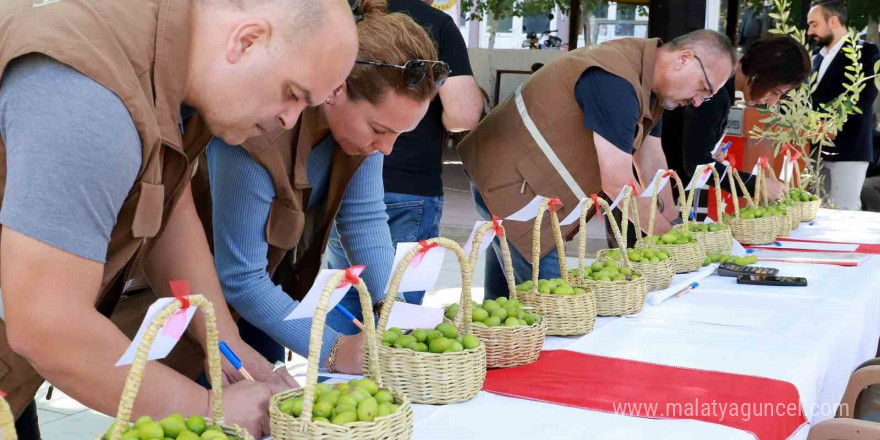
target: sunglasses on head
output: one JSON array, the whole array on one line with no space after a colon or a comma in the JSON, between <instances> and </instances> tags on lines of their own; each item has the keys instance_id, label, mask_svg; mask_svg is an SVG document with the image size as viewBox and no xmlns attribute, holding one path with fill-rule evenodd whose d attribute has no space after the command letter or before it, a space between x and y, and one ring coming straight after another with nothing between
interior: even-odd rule
<instances>
[{"instance_id":1,"label":"sunglasses on head","mask_svg":"<svg viewBox=\"0 0 880 440\"><path fill-rule=\"evenodd\" d=\"M357 60L355 63L376 66L397 68L402 70L403 79L410 88L414 88L425 79L430 71L431 77L435 88L440 88L448 78L451 72L448 63L442 61L424 60L409 60L403 65L390 64L363 60Z\"/></svg>"}]
</instances>

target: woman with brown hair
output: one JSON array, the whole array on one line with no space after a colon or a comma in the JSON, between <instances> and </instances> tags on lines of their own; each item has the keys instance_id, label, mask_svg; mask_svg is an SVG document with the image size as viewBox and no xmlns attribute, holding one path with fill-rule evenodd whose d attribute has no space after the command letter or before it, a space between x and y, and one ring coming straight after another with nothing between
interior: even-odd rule
<instances>
[{"instance_id":1,"label":"woman with brown hair","mask_svg":"<svg viewBox=\"0 0 880 440\"><path fill-rule=\"evenodd\" d=\"M383 155L390 153L398 134L415 129L449 72L447 64L437 61L436 48L424 30L405 14L387 14L385 0L364 0L353 10L358 30L359 46L358 59L349 76L323 103L306 109L294 129L286 132L264 125L265 135L247 140L240 148L233 148L214 138L208 152L213 217L215 263L228 303L241 315L241 335L272 361L282 360L285 346L306 357L311 319L285 320L315 280L330 229L335 223L350 262L368 267L362 275L376 303L383 298L394 255L385 212L382 175ZM360 373L363 333L350 336L335 332L332 316L323 338L321 365L333 371ZM310 101L307 84L294 84L282 91L292 98Z\"/></svg>"}]
</instances>

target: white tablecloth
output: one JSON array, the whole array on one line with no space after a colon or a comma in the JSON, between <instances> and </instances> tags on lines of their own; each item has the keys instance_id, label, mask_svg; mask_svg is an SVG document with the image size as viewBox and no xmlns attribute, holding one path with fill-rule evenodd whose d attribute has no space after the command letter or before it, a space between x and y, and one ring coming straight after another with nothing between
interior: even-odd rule
<instances>
[{"instance_id":1,"label":"white tablecloth","mask_svg":"<svg viewBox=\"0 0 880 440\"><path fill-rule=\"evenodd\" d=\"M712 276L701 281L699 288L680 298L672 298L657 306L646 305L639 316L619 318L600 318L593 333L577 338L548 337L544 349L563 348L580 352L685 367L759 376L790 382L796 386L810 422L814 424L832 417L854 367L875 355L880 334L880 294L874 286L880 285L880 258L870 258L864 265L852 268L834 266L764 263L760 265L779 268L781 275L806 276L808 287L770 287L737 285L734 278ZM575 439L753 439L750 433L720 425L690 420L664 420L630 417L500 396L484 392L468 402L442 406L414 405L416 439ZM875 243L880 242L880 215L822 210L814 225L802 224L792 237ZM810 426L805 426L791 437L804 440Z\"/></svg>"}]
</instances>

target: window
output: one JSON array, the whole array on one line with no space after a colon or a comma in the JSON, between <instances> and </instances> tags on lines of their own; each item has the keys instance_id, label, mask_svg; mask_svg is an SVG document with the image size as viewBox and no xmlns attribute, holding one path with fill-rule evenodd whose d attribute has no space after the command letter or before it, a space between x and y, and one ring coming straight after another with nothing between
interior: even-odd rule
<instances>
[{"instance_id":1,"label":"window","mask_svg":"<svg viewBox=\"0 0 880 440\"><path fill-rule=\"evenodd\" d=\"M636 5L622 4L618 3L617 6L617 20L635 20L636 14ZM618 36L634 36L634 24L619 24L615 26L615 34Z\"/></svg>"},{"instance_id":2,"label":"window","mask_svg":"<svg viewBox=\"0 0 880 440\"><path fill-rule=\"evenodd\" d=\"M497 33L509 33L513 31L513 17L503 17L499 20L498 25Z\"/></svg>"}]
</instances>

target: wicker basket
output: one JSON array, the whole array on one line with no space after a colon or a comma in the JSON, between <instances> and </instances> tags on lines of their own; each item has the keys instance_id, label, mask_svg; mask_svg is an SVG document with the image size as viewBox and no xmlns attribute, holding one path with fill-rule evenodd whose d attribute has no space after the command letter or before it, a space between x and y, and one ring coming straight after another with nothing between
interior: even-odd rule
<instances>
[{"instance_id":1,"label":"wicker basket","mask_svg":"<svg viewBox=\"0 0 880 440\"><path fill-rule=\"evenodd\" d=\"M787 206L781 205L780 206L784 211L783 216L777 216L778 237L786 237L790 236L793 229L792 220L796 215L793 209ZM764 167L765 171L761 177L761 193L760 195L763 199L765 206L770 204L769 194L767 188L767 180L770 179L774 181L779 182L772 167L770 166L769 161L764 163ZM797 215L796 223L799 223L799 215Z\"/></svg>"},{"instance_id":2,"label":"wicker basket","mask_svg":"<svg viewBox=\"0 0 880 440\"><path fill-rule=\"evenodd\" d=\"M796 211L800 222L810 222L815 221L818 211L821 205L821 200L812 200L814 201L802 202L795 202ZM798 186L801 190L803 185L801 172L799 166L794 166Z\"/></svg>"},{"instance_id":3,"label":"wicker basket","mask_svg":"<svg viewBox=\"0 0 880 440\"><path fill-rule=\"evenodd\" d=\"M4 394L0 391L0 439L5 440L17 440L17 436L15 428L15 419L8 404L4 398Z\"/></svg>"},{"instance_id":4,"label":"wicker basket","mask_svg":"<svg viewBox=\"0 0 880 440\"><path fill-rule=\"evenodd\" d=\"M706 257L706 253L699 242L680 244L655 244L651 240L647 240L643 246L653 249L662 249L666 250L670 257L676 273L685 273L695 271L701 268ZM679 177L676 173L672 172L672 176L679 187L679 201L682 223L677 229L684 231L689 231L689 216L690 212L689 205L685 199L685 192L684 187ZM657 210L657 200L659 192L660 178L655 183L651 204L652 208L649 218L648 234L652 237Z\"/></svg>"},{"instance_id":5,"label":"wicker basket","mask_svg":"<svg viewBox=\"0 0 880 440\"><path fill-rule=\"evenodd\" d=\"M547 324L547 335L563 336L584 334L593 330L595 323L597 304L593 291L585 287L586 293L577 295L563 296L538 293L538 286L539 275L541 223L545 212L548 208L549 200L545 199L539 207L533 230L532 257L532 276L533 286L531 291L519 292L519 300L524 304L534 307L536 312L544 317ZM554 210L550 210L551 223L554 237L556 242L562 279L569 280L565 262L565 255L564 242L560 231L558 217ZM581 215L583 226L588 205L585 205ZM586 229L584 226L581 233L585 233Z\"/></svg>"},{"instance_id":6,"label":"wicker basket","mask_svg":"<svg viewBox=\"0 0 880 440\"><path fill-rule=\"evenodd\" d=\"M465 401L474 397L481 390L486 374L486 346L482 341L477 348L460 352L439 354L378 346L380 370L384 381L388 386L399 390L415 403L432 404L447 404ZM435 243L455 253L461 266L463 280L458 314L454 320L460 334L473 334L471 319L471 269L463 250L454 241L444 238L435 238L425 241L426 245L431 246ZM378 323L377 340L381 341L405 271L414 257L421 251L422 246L417 246L404 256L392 278L382 309Z\"/></svg>"},{"instance_id":7,"label":"wicker basket","mask_svg":"<svg viewBox=\"0 0 880 440\"><path fill-rule=\"evenodd\" d=\"M723 207L721 189L721 179L714 166L706 165L711 169L714 176L717 220L716 224L720 227L720 231L708 232L695 232L693 233L705 254L729 254L732 249L732 236L731 231L728 225L724 224L723 217ZM693 203L694 193L697 188L692 188L689 198L689 203Z\"/></svg>"},{"instance_id":8,"label":"wicker basket","mask_svg":"<svg viewBox=\"0 0 880 440\"><path fill-rule=\"evenodd\" d=\"M618 316L637 313L641 310L648 293L648 286L646 277L640 272L633 270L633 274L637 274L641 277L637 280L605 281L596 281L584 277L584 266L586 255L586 215L590 205L585 204L580 219L580 227L578 253L578 262L577 278L572 281L572 285L582 287L595 294L597 315L602 316ZM615 221L610 223L621 252L620 266L633 269L633 266L627 257L625 246L627 241L621 236L620 230ZM623 200L622 215L622 224L628 223L628 216L630 200L631 187L626 186ZM599 205L596 209L602 208L606 211L607 215L611 215L611 211L605 199L594 198Z\"/></svg>"},{"instance_id":9,"label":"wicker basket","mask_svg":"<svg viewBox=\"0 0 880 440\"><path fill-rule=\"evenodd\" d=\"M392 414L377 418L371 422L354 422L342 426L321 421L312 422L312 414L316 391L324 326L331 296L338 284L349 276L345 273L337 273L329 279L321 294L311 327L308 364L305 387L287 391L271 396L269 408L270 422L272 438L276 440L309 439L382 439L393 440L413 439L414 417L409 399L394 386L385 386L379 366L375 323L370 296L364 282L358 278L355 286L358 292L364 314L366 376L372 379L380 388L387 389L392 395L399 408ZM304 396L302 411L298 418L279 410L279 403L289 398Z\"/></svg>"},{"instance_id":10,"label":"wicker basket","mask_svg":"<svg viewBox=\"0 0 880 440\"><path fill-rule=\"evenodd\" d=\"M212 418L206 420L209 426L220 425L224 433L239 440L253 440L252 436L244 429L236 425L227 425L224 418L223 405L221 361L219 349L219 337L213 305L203 295L189 295L189 300L192 306L200 307L206 319L208 372L212 387L211 396L211 404ZM181 308L181 301L173 301L156 316L147 328L137 351L125 383L116 418L111 435L111 440L119 440L130 421L133 405L142 381L150 349L158 333L169 318ZM104 438L100 435L99 440Z\"/></svg>"},{"instance_id":11,"label":"wicker basket","mask_svg":"<svg viewBox=\"0 0 880 440\"><path fill-rule=\"evenodd\" d=\"M508 368L528 364L536 361L542 349L547 329L547 321L542 315L540 322L529 326L503 326L485 327L472 325L473 334L486 345L486 368ZM501 244L502 256L508 288L509 300L517 299L512 261L505 231L502 225L498 224L496 234ZM474 239L469 262L470 267L475 267L480 245L484 239L486 232L496 225L491 221L485 223L477 232Z\"/></svg>"},{"instance_id":12,"label":"wicker basket","mask_svg":"<svg viewBox=\"0 0 880 440\"><path fill-rule=\"evenodd\" d=\"M767 244L775 242L780 228L778 224L780 217L766 217L750 219L744 219L740 218L740 210L737 201L736 183L740 186L749 207L756 207L754 200L750 195L744 183L737 172L729 172L728 175L730 183L731 191L734 202L734 217L728 220L733 235L740 243L747 244ZM756 194L760 197L761 192L762 178L763 170L759 166L756 184Z\"/></svg>"},{"instance_id":13,"label":"wicker basket","mask_svg":"<svg viewBox=\"0 0 880 440\"><path fill-rule=\"evenodd\" d=\"M655 263L630 262L634 271L641 273L646 280L648 292L660 290L667 288L671 283L675 275L675 269L672 258ZM633 195L630 203L632 218L636 232L636 241L635 248L639 249L644 248L644 243L642 237L638 210L636 196ZM608 249L597 252L597 259L604 260L612 250ZM629 222L622 222L622 227L621 236L624 237L628 235L628 230Z\"/></svg>"}]
</instances>

